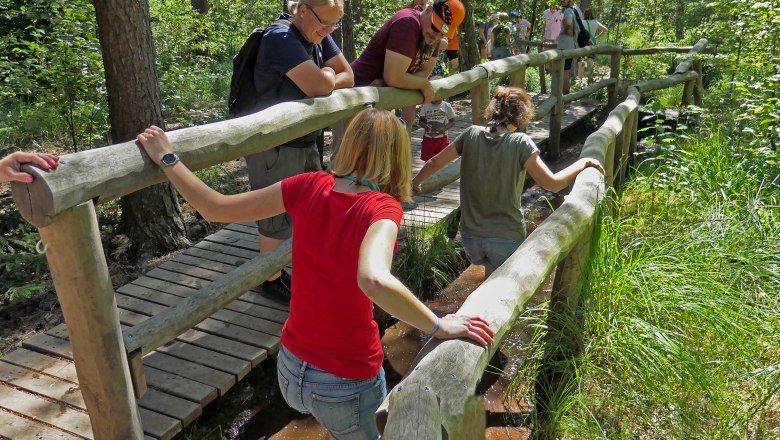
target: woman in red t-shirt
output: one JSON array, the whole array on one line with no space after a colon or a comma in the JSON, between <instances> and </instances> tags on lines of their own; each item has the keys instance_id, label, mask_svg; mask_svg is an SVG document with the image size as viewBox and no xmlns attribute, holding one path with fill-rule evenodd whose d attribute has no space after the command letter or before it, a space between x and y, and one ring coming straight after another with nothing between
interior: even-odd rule
<instances>
[{"instance_id":1,"label":"woman in red t-shirt","mask_svg":"<svg viewBox=\"0 0 780 440\"><path fill-rule=\"evenodd\" d=\"M293 221L293 291L289 315L283 330L277 363L280 389L289 405L299 411L312 414L337 439L379 439L374 413L386 395L382 348L376 323L372 320L373 302L405 322L440 339L466 337L484 346L492 341L494 333L483 318L451 315L440 319L422 303L389 271L402 214L399 201L411 197L411 151L406 129L390 111L369 108L359 113L348 126L343 142L332 164L333 174L322 172L300 174L266 188L234 195L223 195L208 187L172 155L173 148L162 129L152 126L137 137L154 163L159 163L180 194L209 221L228 222L251 221L288 211Z\"/></svg>"}]
</instances>

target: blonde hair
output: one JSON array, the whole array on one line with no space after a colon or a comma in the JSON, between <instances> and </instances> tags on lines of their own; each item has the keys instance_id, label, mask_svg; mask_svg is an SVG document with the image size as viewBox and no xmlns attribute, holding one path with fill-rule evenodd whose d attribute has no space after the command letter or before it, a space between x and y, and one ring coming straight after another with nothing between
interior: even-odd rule
<instances>
[{"instance_id":1,"label":"blonde hair","mask_svg":"<svg viewBox=\"0 0 780 440\"><path fill-rule=\"evenodd\" d=\"M525 129L533 117L534 113L533 106L529 96L524 89L513 87L506 87L498 86L495 90L493 98L488 105L484 113L484 117L488 120L503 121L510 123L516 126L521 130Z\"/></svg>"},{"instance_id":2,"label":"blonde hair","mask_svg":"<svg viewBox=\"0 0 780 440\"><path fill-rule=\"evenodd\" d=\"M322 6L337 7L342 15L344 11L344 5L343 0L301 0L299 1L288 1L288 11L293 15L297 14L298 9L301 4L304 4L311 7Z\"/></svg>"},{"instance_id":3,"label":"blonde hair","mask_svg":"<svg viewBox=\"0 0 780 440\"><path fill-rule=\"evenodd\" d=\"M400 201L411 201L411 150L409 136L406 129L401 122L392 112L375 108L368 108L357 114L348 125L342 143L333 160L332 173L339 176L352 175L359 179L377 183L381 191L390 194Z\"/></svg>"}]
</instances>

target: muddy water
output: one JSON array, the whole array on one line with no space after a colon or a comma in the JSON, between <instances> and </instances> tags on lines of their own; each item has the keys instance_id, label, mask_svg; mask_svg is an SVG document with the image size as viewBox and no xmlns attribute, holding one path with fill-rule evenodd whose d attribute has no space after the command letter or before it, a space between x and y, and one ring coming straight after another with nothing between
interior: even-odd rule
<instances>
[{"instance_id":1,"label":"muddy water","mask_svg":"<svg viewBox=\"0 0 780 440\"><path fill-rule=\"evenodd\" d=\"M485 433L485 440L524 440L529 438L530 432L523 422L532 409L528 402L504 398L509 382L514 376L525 345L530 339L531 331L522 324L518 324L505 336L499 355L494 357L477 391L484 394L488 426ZM333 439L313 417L300 414L288 407L277 391L276 392L250 412L250 419L239 438L243 440L328 440ZM419 330L400 322L387 329L382 341L385 352L384 366L389 390L401 380L425 341ZM426 305L439 316L455 312L465 300L484 280L484 268L480 266L469 266L460 277ZM523 204L529 233L552 212L552 207L560 205L563 199L539 188L531 188L523 194ZM531 301L532 305L540 303L549 297L549 282Z\"/></svg>"}]
</instances>

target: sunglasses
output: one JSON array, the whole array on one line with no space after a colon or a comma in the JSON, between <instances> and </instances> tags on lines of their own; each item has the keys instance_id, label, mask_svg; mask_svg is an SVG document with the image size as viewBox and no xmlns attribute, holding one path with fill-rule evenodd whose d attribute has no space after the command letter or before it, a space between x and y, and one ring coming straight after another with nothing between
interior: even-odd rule
<instances>
[{"instance_id":1,"label":"sunglasses","mask_svg":"<svg viewBox=\"0 0 780 440\"><path fill-rule=\"evenodd\" d=\"M335 31L341 26L341 24L340 20L337 22L333 24L327 24L322 21L316 12L310 5L305 5L309 8L307 9L312 12L312 13L322 27Z\"/></svg>"}]
</instances>

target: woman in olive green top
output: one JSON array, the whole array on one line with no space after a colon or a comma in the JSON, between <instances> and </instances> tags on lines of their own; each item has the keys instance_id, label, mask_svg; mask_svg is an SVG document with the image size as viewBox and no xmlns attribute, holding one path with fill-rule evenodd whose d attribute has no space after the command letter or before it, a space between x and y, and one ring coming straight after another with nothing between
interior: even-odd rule
<instances>
[{"instance_id":1,"label":"woman in olive green top","mask_svg":"<svg viewBox=\"0 0 780 440\"><path fill-rule=\"evenodd\" d=\"M422 182L458 157L462 157L460 171L461 218L460 231L465 251L472 264L484 265L487 277L513 254L525 238L525 226L520 204L526 170L539 185L548 190L557 192L569 185L580 172L588 167L596 167L603 175L604 169L597 159L584 158L556 173L551 172L540 156L539 151L532 139L523 132L533 116L533 109L530 99L524 90L512 87L497 87L494 96L485 111L487 126L472 126L466 130L448 147L428 161L413 180L413 189L418 193Z\"/></svg>"}]
</instances>

